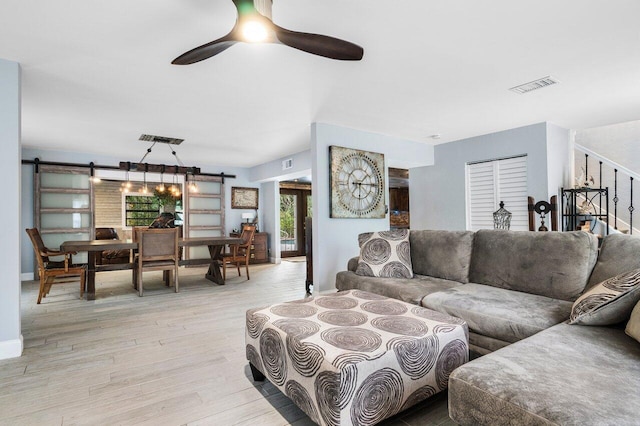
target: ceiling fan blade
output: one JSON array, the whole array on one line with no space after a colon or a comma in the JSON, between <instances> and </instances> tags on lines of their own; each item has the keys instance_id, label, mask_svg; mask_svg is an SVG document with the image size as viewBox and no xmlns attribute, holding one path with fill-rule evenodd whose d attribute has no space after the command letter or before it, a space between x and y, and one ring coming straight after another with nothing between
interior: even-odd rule
<instances>
[{"instance_id":1,"label":"ceiling fan blade","mask_svg":"<svg viewBox=\"0 0 640 426\"><path fill-rule=\"evenodd\" d=\"M238 41L234 35L235 28L228 34L221 38L193 49L179 56L172 61L172 64L179 65L186 65L195 63L209 58L222 52L230 47Z\"/></svg>"},{"instance_id":2,"label":"ceiling fan blade","mask_svg":"<svg viewBox=\"0 0 640 426\"><path fill-rule=\"evenodd\" d=\"M291 31L273 24L276 37L281 43L294 48L313 54L333 59L358 61L362 59L364 52L363 48L353 43L339 39L323 35Z\"/></svg>"}]
</instances>

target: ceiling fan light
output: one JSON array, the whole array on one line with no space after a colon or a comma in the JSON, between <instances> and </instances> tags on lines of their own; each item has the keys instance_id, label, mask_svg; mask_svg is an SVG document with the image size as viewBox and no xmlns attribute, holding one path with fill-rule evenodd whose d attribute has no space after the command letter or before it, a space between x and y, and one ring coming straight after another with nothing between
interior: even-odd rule
<instances>
[{"instance_id":1,"label":"ceiling fan light","mask_svg":"<svg viewBox=\"0 0 640 426\"><path fill-rule=\"evenodd\" d=\"M269 34L268 30L265 25L261 22L257 20L248 20L242 24L242 33L244 41L252 43L258 43L265 42L267 39Z\"/></svg>"}]
</instances>

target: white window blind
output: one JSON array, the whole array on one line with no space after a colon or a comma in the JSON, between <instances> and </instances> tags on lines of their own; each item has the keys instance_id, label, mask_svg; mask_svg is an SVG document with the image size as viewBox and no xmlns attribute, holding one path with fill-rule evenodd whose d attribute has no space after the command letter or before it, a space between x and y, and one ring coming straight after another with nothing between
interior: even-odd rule
<instances>
[{"instance_id":1,"label":"white window blind","mask_svg":"<svg viewBox=\"0 0 640 426\"><path fill-rule=\"evenodd\" d=\"M505 208L512 213L510 230L528 230L527 179L527 156L477 163L467 164L467 228L474 231L481 229L493 229L493 212L498 210L500 201L504 202Z\"/></svg>"}]
</instances>

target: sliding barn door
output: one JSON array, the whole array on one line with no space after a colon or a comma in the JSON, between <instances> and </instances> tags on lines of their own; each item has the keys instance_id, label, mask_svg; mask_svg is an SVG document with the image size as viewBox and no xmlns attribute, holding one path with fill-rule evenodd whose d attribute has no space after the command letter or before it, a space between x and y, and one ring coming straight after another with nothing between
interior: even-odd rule
<instances>
[{"instance_id":1,"label":"sliding barn door","mask_svg":"<svg viewBox=\"0 0 640 426\"><path fill-rule=\"evenodd\" d=\"M200 237L223 236L225 232L224 201L224 185L221 178L217 177L203 176L198 175L189 178L190 182L195 182L197 186L197 192L187 189L185 191L186 201L184 209L185 221L185 231L184 235L187 237ZM186 252L186 259L195 259L208 258L209 255L207 247L189 247Z\"/></svg>"},{"instance_id":2,"label":"sliding barn door","mask_svg":"<svg viewBox=\"0 0 640 426\"><path fill-rule=\"evenodd\" d=\"M94 198L89 169L85 168L80 168L39 165L34 175L34 187L35 226L40 230L45 246L51 249L58 249L61 243L68 240L89 240L93 238L94 232L94 217L93 210ZM73 257L74 263L87 263L87 253L79 253Z\"/></svg>"}]
</instances>

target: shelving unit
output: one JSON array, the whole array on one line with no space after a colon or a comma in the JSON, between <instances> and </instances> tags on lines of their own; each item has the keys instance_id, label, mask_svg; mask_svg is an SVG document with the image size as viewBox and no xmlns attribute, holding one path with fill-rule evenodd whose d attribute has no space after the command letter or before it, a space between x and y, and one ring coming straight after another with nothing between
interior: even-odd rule
<instances>
[{"instance_id":1,"label":"shelving unit","mask_svg":"<svg viewBox=\"0 0 640 426\"><path fill-rule=\"evenodd\" d=\"M599 220L605 223L605 235L608 235L609 227L609 207L608 188L586 188L566 189L562 189L562 227L563 231L568 231L581 230L580 224L594 219Z\"/></svg>"}]
</instances>

